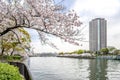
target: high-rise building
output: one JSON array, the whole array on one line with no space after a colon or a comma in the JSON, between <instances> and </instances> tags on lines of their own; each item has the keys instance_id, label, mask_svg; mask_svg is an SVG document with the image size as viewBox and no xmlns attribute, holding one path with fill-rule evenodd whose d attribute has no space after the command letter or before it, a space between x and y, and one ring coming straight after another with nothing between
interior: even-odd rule
<instances>
[{"instance_id":1,"label":"high-rise building","mask_svg":"<svg viewBox=\"0 0 120 80\"><path fill-rule=\"evenodd\" d=\"M103 18L97 18L93 19L93 20L89 22L89 45L90 51L98 51L102 49L102 48L106 48L107 46L107 21Z\"/></svg>"}]
</instances>

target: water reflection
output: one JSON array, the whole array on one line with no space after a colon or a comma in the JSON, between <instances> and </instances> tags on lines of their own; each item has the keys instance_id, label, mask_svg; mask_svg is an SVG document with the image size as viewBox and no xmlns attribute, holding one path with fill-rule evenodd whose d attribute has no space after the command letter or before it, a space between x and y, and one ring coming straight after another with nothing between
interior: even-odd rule
<instances>
[{"instance_id":1,"label":"water reflection","mask_svg":"<svg viewBox=\"0 0 120 80\"><path fill-rule=\"evenodd\" d=\"M120 80L120 61L118 60L108 60L108 64L107 73L108 80Z\"/></svg>"},{"instance_id":2,"label":"water reflection","mask_svg":"<svg viewBox=\"0 0 120 80\"><path fill-rule=\"evenodd\" d=\"M89 80L106 80L109 78L106 77L107 73L106 71L107 69L107 60L103 59L93 59L95 60L90 60L89 67L90 73Z\"/></svg>"},{"instance_id":3,"label":"water reflection","mask_svg":"<svg viewBox=\"0 0 120 80\"><path fill-rule=\"evenodd\" d=\"M50 57L33 57L31 58L30 59L30 66L34 79L35 80L119 80L120 78L120 61L114 60L97 59L82 59L66 58Z\"/></svg>"},{"instance_id":4,"label":"water reflection","mask_svg":"<svg viewBox=\"0 0 120 80\"><path fill-rule=\"evenodd\" d=\"M32 58L31 57L30 64L31 62L30 66L34 79L35 80L89 80L89 70L88 72L89 64L89 60L80 59L66 58L49 57L40 57L34 58L36 57Z\"/></svg>"}]
</instances>

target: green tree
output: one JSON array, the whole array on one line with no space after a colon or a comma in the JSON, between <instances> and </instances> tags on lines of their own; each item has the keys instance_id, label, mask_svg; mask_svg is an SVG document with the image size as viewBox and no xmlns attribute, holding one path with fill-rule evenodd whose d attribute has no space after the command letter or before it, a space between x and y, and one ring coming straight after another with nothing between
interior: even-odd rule
<instances>
[{"instance_id":1,"label":"green tree","mask_svg":"<svg viewBox=\"0 0 120 80\"><path fill-rule=\"evenodd\" d=\"M104 54L108 54L109 51L108 48L103 48L99 51L102 52Z\"/></svg>"},{"instance_id":2,"label":"green tree","mask_svg":"<svg viewBox=\"0 0 120 80\"><path fill-rule=\"evenodd\" d=\"M117 55L120 54L120 50L116 49L113 54Z\"/></svg>"},{"instance_id":3,"label":"green tree","mask_svg":"<svg viewBox=\"0 0 120 80\"><path fill-rule=\"evenodd\" d=\"M14 33L12 33L12 32L7 34L1 37L3 38L0 39L1 47L0 45L1 51L1 55L5 54L6 55L13 55L14 52L18 53L16 52L23 53L27 50L29 50L30 46L30 40L31 42L30 37L30 36L27 31L26 31L22 28L20 29L19 27L19 29L14 31Z\"/></svg>"},{"instance_id":4,"label":"green tree","mask_svg":"<svg viewBox=\"0 0 120 80\"><path fill-rule=\"evenodd\" d=\"M85 51L83 50L79 50L75 51L77 54L81 54Z\"/></svg>"},{"instance_id":5,"label":"green tree","mask_svg":"<svg viewBox=\"0 0 120 80\"><path fill-rule=\"evenodd\" d=\"M116 49L114 46L109 46L108 49L110 51L112 51Z\"/></svg>"},{"instance_id":6,"label":"green tree","mask_svg":"<svg viewBox=\"0 0 120 80\"><path fill-rule=\"evenodd\" d=\"M85 53L92 53L92 51L88 50L84 50Z\"/></svg>"}]
</instances>

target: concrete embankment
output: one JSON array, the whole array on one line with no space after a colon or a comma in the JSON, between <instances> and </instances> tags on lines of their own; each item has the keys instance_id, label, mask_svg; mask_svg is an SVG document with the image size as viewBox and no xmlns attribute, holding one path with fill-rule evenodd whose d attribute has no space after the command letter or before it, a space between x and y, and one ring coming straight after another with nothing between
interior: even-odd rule
<instances>
[{"instance_id":1,"label":"concrete embankment","mask_svg":"<svg viewBox=\"0 0 120 80\"><path fill-rule=\"evenodd\" d=\"M120 55L108 55L96 56L87 56L75 55L59 55L56 57L64 57L69 58L73 58L86 59L103 59L116 60L120 60Z\"/></svg>"},{"instance_id":2,"label":"concrete embankment","mask_svg":"<svg viewBox=\"0 0 120 80\"><path fill-rule=\"evenodd\" d=\"M103 59L116 60L120 60L120 55L104 55L102 56L96 56L97 59Z\"/></svg>"},{"instance_id":3,"label":"concrete embankment","mask_svg":"<svg viewBox=\"0 0 120 80\"><path fill-rule=\"evenodd\" d=\"M13 65L18 67L19 68L19 72L24 76L25 80L33 80L33 78L30 71L28 66L24 63L18 62L9 62L10 65Z\"/></svg>"}]
</instances>

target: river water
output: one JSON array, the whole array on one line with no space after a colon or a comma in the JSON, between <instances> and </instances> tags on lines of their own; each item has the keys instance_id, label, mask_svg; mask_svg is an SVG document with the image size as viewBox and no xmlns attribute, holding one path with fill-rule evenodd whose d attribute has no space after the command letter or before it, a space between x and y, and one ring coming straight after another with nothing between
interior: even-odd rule
<instances>
[{"instance_id":1,"label":"river water","mask_svg":"<svg viewBox=\"0 0 120 80\"><path fill-rule=\"evenodd\" d=\"M30 60L30 67L34 80L120 80L120 61L118 60L113 60L97 59L82 59L68 58L52 57L31 57Z\"/></svg>"}]
</instances>

